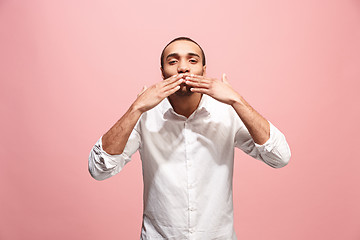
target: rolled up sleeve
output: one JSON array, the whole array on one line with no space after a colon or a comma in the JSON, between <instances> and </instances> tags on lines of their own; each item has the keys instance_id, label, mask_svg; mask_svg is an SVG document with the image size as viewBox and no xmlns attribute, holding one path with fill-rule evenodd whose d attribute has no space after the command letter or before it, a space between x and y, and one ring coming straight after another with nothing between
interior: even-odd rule
<instances>
[{"instance_id":1,"label":"rolled up sleeve","mask_svg":"<svg viewBox=\"0 0 360 240\"><path fill-rule=\"evenodd\" d=\"M104 151L102 147L102 137L97 141L91 150L89 156L88 163L88 167L90 174L94 179L99 180L104 180L119 173L130 160L132 155L139 149L141 141L140 135L136 129L134 128L125 146L124 150L122 154L116 155L111 155Z\"/></svg>"},{"instance_id":2,"label":"rolled up sleeve","mask_svg":"<svg viewBox=\"0 0 360 240\"><path fill-rule=\"evenodd\" d=\"M289 162L291 156L291 152L289 146L283 133L282 133L269 121L270 127L270 137L265 143L261 145L254 142L251 136L244 125L237 133L236 138L235 146L239 148L249 155L256 159L261 160L271 167L276 168L280 168L286 166Z\"/></svg>"}]
</instances>

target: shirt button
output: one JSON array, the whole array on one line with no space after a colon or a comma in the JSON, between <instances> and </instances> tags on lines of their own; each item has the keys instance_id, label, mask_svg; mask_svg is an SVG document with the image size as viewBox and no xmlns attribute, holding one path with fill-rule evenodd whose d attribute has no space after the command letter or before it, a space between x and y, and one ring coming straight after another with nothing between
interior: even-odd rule
<instances>
[{"instance_id":1,"label":"shirt button","mask_svg":"<svg viewBox=\"0 0 360 240\"><path fill-rule=\"evenodd\" d=\"M189 231L190 233L194 233L195 232L193 228L190 228Z\"/></svg>"},{"instance_id":2,"label":"shirt button","mask_svg":"<svg viewBox=\"0 0 360 240\"><path fill-rule=\"evenodd\" d=\"M191 211L195 211L195 208L191 207L188 209Z\"/></svg>"},{"instance_id":3,"label":"shirt button","mask_svg":"<svg viewBox=\"0 0 360 240\"><path fill-rule=\"evenodd\" d=\"M191 167L192 165L192 163L190 162L188 162L188 167Z\"/></svg>"}]
</instances>

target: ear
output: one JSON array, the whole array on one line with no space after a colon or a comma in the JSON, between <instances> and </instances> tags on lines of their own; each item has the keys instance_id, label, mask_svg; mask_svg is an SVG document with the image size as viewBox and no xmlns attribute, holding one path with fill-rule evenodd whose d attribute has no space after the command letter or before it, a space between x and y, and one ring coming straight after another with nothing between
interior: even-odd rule
<instances>
[{"instance_id":1,"label":"ear","mask_svg":"<svg viewBox=\"0 0 360 240\"><path fill-rule=\"evenodd\" d=\"M203 76L206 76L206 65L204 65L203 68Z\"/></svg>"},{"instance_id":2,"label":"ear","mask_svg":"<svg viewBox=\"0 0 360 240\"><path fill-rule=\"evenodd\" d=\"M162 67L160 67L161 73L163 80L165 79L164 75L164 71Z\"/></svg>"}]
</instances>

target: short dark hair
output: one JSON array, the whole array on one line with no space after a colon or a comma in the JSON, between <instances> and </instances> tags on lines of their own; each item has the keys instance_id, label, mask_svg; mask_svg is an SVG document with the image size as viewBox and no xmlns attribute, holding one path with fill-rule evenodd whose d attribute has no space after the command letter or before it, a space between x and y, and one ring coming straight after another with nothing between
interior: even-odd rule
<instances>
[{"instance_id":1,"label":"short dark hair","mask_svg":"<svg viewBox=\"0 0 360 240\"><path fill-rule=\"evenodd\" d=\"M202 56L202 63L204 67L206 63L204 51L203 50L199 44L190 38L186 37L178 37L174 39L167 44L164 48L161 54L161 66L163 69L164 61L164 52L167 47L172 43L176 41L183 40L189 41L194 43L200 48Z\"/></svg>"}]
</instances>

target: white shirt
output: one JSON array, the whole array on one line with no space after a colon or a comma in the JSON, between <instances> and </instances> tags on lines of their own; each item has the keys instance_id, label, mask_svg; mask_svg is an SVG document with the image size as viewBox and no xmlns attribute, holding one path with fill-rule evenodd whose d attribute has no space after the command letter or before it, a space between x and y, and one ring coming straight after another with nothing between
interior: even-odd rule
<instances>
[{"instance_id":1,"label":"white shirt","mask_svg":"<svg viewBox=\"0 0 360 240\"><path fill-rule=\"evenodd\" d=\"M237 239L233 225L233 196L232 189L234 154L234 147L238 147L251 156L275 168L283 167L288 163L291 154L289 147L283 134L274 126L270 122L270 138L265 144L259 145L254 142L245 126L233 108L204 94L197 109L189 118L176 114L167 98L154 108L142 114L130 136L122 155L110 155L102 149L102 136L96 143L90 153L89 160L89 171L96 180L103 180L119 173L130 160L132 156L138 149L142 160L144 191L143 197L144 205L143 219L140 239L171 239L175 240L186 239L201 239L208 240L215 239L230 240Z\"/></svg>"}]
</instances>

